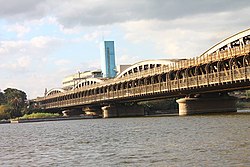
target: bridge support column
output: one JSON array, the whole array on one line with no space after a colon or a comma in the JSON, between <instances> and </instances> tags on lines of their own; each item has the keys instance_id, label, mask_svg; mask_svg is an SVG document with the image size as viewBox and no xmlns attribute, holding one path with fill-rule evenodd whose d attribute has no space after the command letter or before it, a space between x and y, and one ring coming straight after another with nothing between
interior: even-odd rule
<instances>
[{"instance_id":1,"label":"bridge support column","mask_svg":"<svg viewBox=\"0 0 250 167\"><path fill-rule=\"evenodd\" d=\"M201 96L197 97L188 97L177 100L177 102L179 105L179 114L180 116L187 115L200 114L213 113L232 112L237 112L236 104L237 98L229 96L228 94L224 94L215 93L211 94L202 94Z\"/></svg>"},{"instance_id":2,"label":"bridge support column","mask_svg":"<svg viewBox=\"0 0 250 167\"><path fill-rule=\"evenodd\" d=\"M80 116L78 115L83 114L83 111L82 110L78 108L79 109L70 109L62 111L63 116L67 117L76 116Z\"/></svg>"},{"instance_id":3,"label":"bridge support column","mask_svg":"<svg viewBox=\"0 0 250 167\"><path fill-rule=\"evenodd\" d=\"M112 105L102 107L103 117L104 118L121 117L128 117L139 116L143 116L144 114L144 108L142 106L134 105L115 104L110 104Z\"/></svg>"},{"instance_id":4,"label":"bridge support column","mask_svg":"<svg viewBox=\"0 0 250 167\"><path fill-rule=\"evenodd\" d=\"M85 115L88 115L97 116L101 115L102 111L101 113L101 109L100 106L95 106L97 107L94 106L90 106L92 107L85 107L81 109L84 111Z\"/></svg>"}]
</instances>

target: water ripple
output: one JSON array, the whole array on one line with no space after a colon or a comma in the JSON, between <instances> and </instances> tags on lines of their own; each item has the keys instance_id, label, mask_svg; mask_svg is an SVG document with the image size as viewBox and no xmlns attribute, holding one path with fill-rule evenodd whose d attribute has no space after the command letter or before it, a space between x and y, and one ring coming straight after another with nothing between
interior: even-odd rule
<instances>
[{"instance_id":1,"label":"water ripple","mask_svg":"<svg viewBox=\"0 0 250 167\"><path fill-rule=\"evenodd\" d=\"M250 166L250 125L249 127L250 114L235 114L231 115L195 116L189 117L158 117L136 118L127 118L88 120L49 122L18 124L0 125L1 142L0 143L0 165L5 167L12 166L88 166L92 167L99 166L144 166L208 166Z\"/></svg>"}]
</instances>

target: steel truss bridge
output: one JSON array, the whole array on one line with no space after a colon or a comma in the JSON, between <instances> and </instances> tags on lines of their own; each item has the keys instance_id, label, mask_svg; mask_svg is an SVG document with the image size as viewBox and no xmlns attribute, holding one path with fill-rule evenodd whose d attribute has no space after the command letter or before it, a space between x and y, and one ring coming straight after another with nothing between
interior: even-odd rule
<instances>
[{"instance_id":1,"label":"steel truss bridge","mask_svg":"<svg viewBox=\"0 0 250 167\"><path fill-rule=\"evenodd\" d=\"M227 92L235 90L250 89L250 29L248 29L230 37L217 44L200 56L189 59L179 60L166 65L166 64L157 63L159 64L141 68L143 65L133 66L114 79L110 79L103 82L76 88L68 91L63 91L57 90L43 97L37 98L36 100L44 109L63 108L67 108L92 105L112 104L124 102L139 101L161 98L190 96L201 93L218 92Z\"/></svg>"}]
</instances>

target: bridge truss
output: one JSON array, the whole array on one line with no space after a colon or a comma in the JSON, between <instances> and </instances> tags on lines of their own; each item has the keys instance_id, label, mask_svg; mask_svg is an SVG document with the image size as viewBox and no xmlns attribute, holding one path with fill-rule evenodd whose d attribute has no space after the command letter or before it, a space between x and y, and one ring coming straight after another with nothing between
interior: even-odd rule
<instances>
[{"instance_id":1,"label":"bridge truss","mask_svg":"<svg viewBox=\"0 0 250 167\"><path fill-rule=\"evenodd\" d=\"M216 45L201 56L190 59L182 60L174 62L168 65L157 66L147 70L137 71L128 75L112 79L99 83L75 89L69 91L59 92L41 98L37 98L37 100L45 109L58 108L67 108L75 106L79 106L101 104L107 104L120 102L139 101L159 98L191 96L200 93L217 92L221 92L246 89L250 89L250 30L246 30L227 39Z\"/></svg>"}]
</instances>

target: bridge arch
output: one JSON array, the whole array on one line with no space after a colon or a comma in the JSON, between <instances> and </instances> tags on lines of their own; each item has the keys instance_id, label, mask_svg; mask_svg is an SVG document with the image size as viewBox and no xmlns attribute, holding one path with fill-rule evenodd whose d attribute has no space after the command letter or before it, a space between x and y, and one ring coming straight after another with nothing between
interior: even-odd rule
<instances>
[{"instance_id":1,"label":"bridge arch","mask_svg":"<svg viewBox=\"0 0 250 167\"><path fill-rule=\"evenodd\" d=\"M47 92L46 92L45 96L52 96L52 95L60 93L65 92L65 90L60 88L54 88L52 89Z\"/></svg>"},{"instance_id":2,"label":"bridge arch","mask_svg":"<svg viewBox=\"0 0 250 167\"><path fill-rule=\"evenodd\" d=\"M104 81L98 78L88 78L86 79L85 79L77 83L73 89L77 89L83 87L95 84L103 82Z\"/></svg>"},{"instance_id":3,"label":"bridge arch","mask_svg":"<svg viewBox=\"0 0 250 167\"><path fill-rule=\"evenodd\" d=\"M214 53L219 54L220 51L229 50L231 52L233 48L238 47L242 48L243 47L246 45L250 44L250 29L247 29L229 37L218 43L213 46L202 54L199 58L202 59L207 59L207 58L209 55Z\"/></svg>"},{"instance_id":4,"label":"bridge arch","mask_svg":"<svg viewBox=\"0 0 250 167\"><path fill-rule=\"evenodd\" d=\"M125 70L119 74L118 74L116 78L119 78L134 74L135 73L148 70L149 69L151 69L161 67L168 66L172 64L181 60L182 59L162 59L160 60L147 60L136 63L129 67Z\"/></svg>"}]
</instances>

